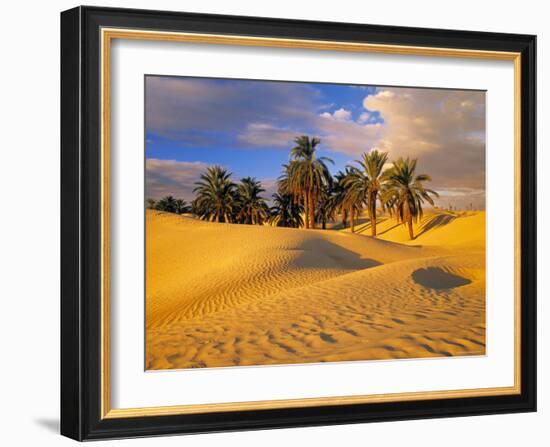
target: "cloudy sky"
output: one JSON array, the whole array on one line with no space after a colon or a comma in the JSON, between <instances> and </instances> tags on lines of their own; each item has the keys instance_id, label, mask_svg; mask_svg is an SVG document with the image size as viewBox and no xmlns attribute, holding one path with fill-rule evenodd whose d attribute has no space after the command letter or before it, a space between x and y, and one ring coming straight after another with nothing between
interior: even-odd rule
<instances>
[{"instance_id":1,"label":"cloudy sky","mask_svg":"<svg viewBox=\"0 0 550 447\"><path fill-rule=\"evenodd\" d=\"M293 138L302 134L321 138L318 154L330 157L335 163L330 167L333 174L350 164L363 153L376 148L389 153L390 160L403 156L418 159L417 172L431 175L433 180L430 186L440 193L439 205L445 206L485 208L485 92L475 91L340 85L332 84L147 76L145 82L146 108L146 196L157 199L169 194L191 201L194 183L209 164L218 164L230 169L236 182L244 176L253 176L262 181L268 198L275 189L275 182L281 171L281 165L287 161Z\"/></svg>"}]
</instances>

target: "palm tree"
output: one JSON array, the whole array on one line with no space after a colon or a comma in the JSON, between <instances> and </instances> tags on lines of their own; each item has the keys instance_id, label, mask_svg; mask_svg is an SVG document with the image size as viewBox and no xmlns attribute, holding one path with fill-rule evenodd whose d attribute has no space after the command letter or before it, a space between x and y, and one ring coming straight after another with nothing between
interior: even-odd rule
<instances>
[{"instance_id":1,"label":"palm tree","mask_svg":"<svg viewBox=\"0 0 550 447\"><path fill-rule=\"evenodd\" d=\"M346 187L342 196L340 208L349 216L350 222L350 229L353 234L355 230L355 220L360 214L362 210L363 201L363 197L360 193L360 191L347 187Z\"/></svg>"},{"instance_id":2,"label":"palm tree","mask_svg":"<svg viewBox=\"0 0 550 447\"><path fill-rule=\"evenodd\" d=\"M355 218L360 214L363 203L363 199L361 195L357 194L356 190L349 188L349 183L351 182L354 172L354 168L346 167L344 172L340 171L334 176L336 180L333 184L333 195L332 197L334 213L339 213L342 217L342 222L343 228L346 228L348 219L350 220L351 231L354 232L355 228Z\"/></svg>"},{"instance_id":3,"label":"palm tree","mask_svg":"<svg viewBox=\"0 0 550 447\"><path fill-rule=\"evenodd\" d=\"M197 196L192 206L201 219L220 222L231 222L236 200L236 186L230 179L231 173L218 165L208 167L206 172L200 176L200 180L195 183L197 185L193 191Z\"/></svg>"},{"instance_id":4,"label":"palm tree","mask_svg":"<svg viewBox=\"0 0 550 447\"><path fill-rule=\"evenodd\" d=\"M337 208L336 203L334 199L332 186L324 187L319 197L315 212L315 218L316 222L320 222L324 231L326 229L326 225L328 221L334 218Z\"/></svg>"},{"instance_id":5,"label":"palm tree","mask_svg":"<svg viewBox=\"0 0 550 447\"><path fill-rule=\"evenodd\" d=\"M383 187L382 198L385 203L393 202L398 221L408 226L410 240L414 239L413 220L417 222L422 219L423 213L422 205L425 201L433 206L434 202L431 196L439 197L438 193L430 189L426 189L422 183L431 180L430 176L423 174L415 175L417 160L399 158L398 160L393 163L393 167L384 174L385 183Z\"/></svg>"},{"instance_id":6,"label":"palm tree","mask_svg":"<svg viewBox=\"0 0 550 447\"><path fill-rule=\"evenodd\" d=\"M266 201L259 195L266 191L261 187L261 183L252 177L245 177L237 187L237 203L238 207L237 218L240 222L247 224L261 224L267 219L269 210Z\"/></svg>"},{"instance_id":7,"label":"palm tree","mask_svg":"<svg viewBox=\"0 0 550 447\"><path fill-rule=\"evenodd\" d=\"M299 228L304 224L302 216L304 209L300 203L295 201L292 195L283 193L281 191L272 195L273 201L273 205L270 209L270 213L269 222L273 225L281 227Z\"/></svg>"},{"instance_id":8,"label":"palm tree","mask_svg":"<svg viewBox=\"0 0 550 447\"><path fill-rule=\"evenodd\" d=\"M187 204L184 199L176 199L171 195L169 195L164 197L157 202L152 199L148 199L148 206L152 209L179 214L183 214L189 212L190 208Z\"/></svg>"},{"instance_id":9,"label":"palm tree","mask_svg":"<svg viewBox=\"0 0 550 447\"><path fill-rule=\"evenodd\" d=\"M294 138L296 146L291 149L289 164L284 165L285 171L279 185L284 186L286 192L292 194L295 200L302 200L305 211L305 224L306 228L315 228L315 210L317 201L321 193L323 188L330 184L331 180L330 173L326 164L327 162L334 163L331 159L324 157L317 158L315 152L317 147L320 143L320 139L315 137L311 138L306 135Z\"/></svg>"},{"instance_id":10,"label":"palm tree","mask_svg":"<svg viewBox=\"0 0 550 447\"><path fill-rule=\"evenodd\" d=\"M171 195L169 195L162 198L157 202L156 201L155 209L161 211L169 212L174 213L176 212L177 204L177 200Z\"/></svg>"},{"instance_id":11,"label":"palm tree","mask_svg":"<svg viewBox=\"0 0 550 447\"><path fill-rule=\"evenodd\" d=\"M380 195L380 199L381 199L384 211L387 211L390 217L394 217L397 201L397 197L389 193L386 193L387 189L387 185L383 185ZM397 221L399 224L399 216L395 215ZM388 175L389 173L391 171L388 171Z\"/></svg>"},{"instance_id":12,"label":"palm tree","mask_svg":"<svg viewBox=\"0 0 550 447\"><path fill-rule=\"evenodd\" d=\"M387 161L388 154L377 150L373 150L368 153L363 153L361 160L355 160L359 167L352 167L351 173L344 182L345 187L353 191L358 200L366 205L371 223L371 232L372 236L376 236L376 203L379 198L379 194L382 184L383 178L383 168Z\"/></svg>"},{"instance_id":13,"label":"palm tree","mask_svg":"<svg viewBox=\"0 0 550 447\"><path fill-rule=\"evenodd\" d=\"M181 199L177 199L175 202L175 213L178 214L182 214L189 213L191 210L190 206L189 206L185 200Z\"/></svg>"},{"instance_id":14,"label":"palm tree","mask_svg":"<svg viewBox=\"0 0 550 447\"><path fill-rule=\"evenodd\" d=\"M148 198L146 201L148 210L149 209L154 210L156 206L156 200L151 198Z\"/></svg>"},{"instance_id":15,"label":"palm tree","mask_svg":"<svg viewBox=\"0 0 550 447\"><path fill-rule=\"evenodd\" d=\"M342 225L345 229L347 225L348 215L348 208L344 206L346 189L344 185L346 178L350 173L350 168L346 167L344 172L340 171L334 176L335 180L333 183L332 191L332 195L331 199L333 203L333 208L335 212L341 214L342 220Z\"/></svg>"}]
</instances>

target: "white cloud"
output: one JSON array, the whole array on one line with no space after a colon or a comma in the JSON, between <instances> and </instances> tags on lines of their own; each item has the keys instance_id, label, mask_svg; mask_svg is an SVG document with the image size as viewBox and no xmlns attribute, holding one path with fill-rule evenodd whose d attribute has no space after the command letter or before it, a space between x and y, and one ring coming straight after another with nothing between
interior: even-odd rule
<instances>
[{"instance_id":1,"label":"white cloud","mask_svg":"<svg viewBox=\"0 0 550 447\"><path fill-rule=\"evenodd\" d=\"M298 131L293 131L289 129L281 128L270 124L262 123L249 123L243 133L240 134L236 137L238 141L248 146L273 147L282 147L287 148L291 145L294 138L302 133Z\"/></svg>"},{"instance_id":2,"label":"white cloud","mask_svg":"<svg viewBox=\"0 0 550 447\"><path fill-rule=\"evenodd\" d=\"M282 82L264 82L244 80L215 80L199 78L148 76L146 80L146 126L149 133L178 141L188 141L199 138L202 145L211 142L217 143L216 135L221 132L231 133L244 130L250 122L268 122L276 117L284 117L287 121L300 122L314 117L317 109L315 91L305 84Z\"/></svg>"},{"instance_id":3,"label":"white cloud","mask_svg":"<svg viewBox=\"0 0 550 447\"><path fill-rule=\"evenodd\" d=\"M390 99L394 97L395 97L395 93L393 91L389 90L381 90L383 91L379 91L376 95L371 95L370 98L377 97L375 98ZM368 98L365 98L364 103L363 103L366 109L368 107L365 101L370 97L366 97Z\"/></svg>"},{"instance_id":4,"label":"white cloud","mask_svg":"<svg viewBox=\"0 0 550 447\"><path fill-rule=\"evenodd\" d=\"M337 120L346 121L351 119L351 112L343 108L340 108L333 113L333 118Z\"/></svg>"},{"instance_id":5,"label":"white cloud","mask_svg":"<svg viewBox=\"0 0 550 447\"><path fill-rule=\"evenodd\" d=\"M442 189L436 189L440 197L435 200L437 206L445 208L451 207L461 209L485 209L485 189L463 188L452 188Z\"/></svg>"},{"instance_id":6,"label":"white cloud","mask_svg":"<svg viewBox=\"0 0 550 447\"><path fill-rule=\"evenodd\" d=\"M363 125L351 120L347 121L325 120L325 123L320 123L321 140L323 147L338 152L342 152L349 155L357 155L363 152L370 150L373 144L378 138L381 129L379 125Z\"/></svg>"},{"instance_id":7,"label":"white cloud","mask_svg":"<svg viewBox=\"0 0 550 447\"><path fill-rule=\"evenodd\" d=\"M366 111L362 113L361 113L357 121L360 124L364 124L368 123L372 116L372 113Z\"/></svg>"},{"instance_id":8,"label":"white cloud","mask_svg":"<svg viewBox=\"0 0 550 447\"><path fill-rule=\"evenodd\" d=\"M384 121L383 129L378 140L371 144L389 153L391 159L408 156L419 159L418 170L432 175L434 185L449 187L468 187L480 190L484 188L485 173L485 93L480 91L401 88L392 88L364 98L363 105L367 110L379 112Z\"/></svg>"},{"instance_id":9,"label":"white cloud","mask_svg":"<svg viewBox=\"0 0 550 447\"><path fill-rule=\"evenodd\" d=\"M325 112L320 115L322 117L328 119L332 119L338 121L348 121L350 120L352 115L350 111L343 108L342 108L335 110L332 114L329 112Z\"/></svg>"},{"instance_id":10,"label":"white cloud","mask_svg":"<svg viewBox=\"0 0 550 447\"><path fill-rule=\"evenodd\" d=\"M206 170L209 165L202 162L188 162L172 160L150 159L146 159L146 186L145 197L157 200L168 195L172 195L177 198L181 198L185 200L189 203L194 199L195 195L193 191L195 184ZM261 195L264 199L270 201L278 186L277 179L271 178L264 178L259 180L265 190ZM232 178L233 182L238 183L241 177L233 173Z\"/></svg>"},{"instance_id":11,"label":"white cloud","mask_svg":"<svg viewBox=\"0 0 550 447\"><path fill-rule=\"evenodd\" d=\"M206 169L208 165L202 162L186 162L171 160L146 159L146 198L158 199L167 195L172 195L178 198L182 198L187 201L191 201L194 195L192 191L195 186L194 184Z\"/></svg>"},{"instance_id":12,"label":"white cloud","mask_svg":"<svg viewBox=\"0 0 550 447\"><path fill-rule=\"evenodd\" d=\"M148 78L148 92L147 126L154 133L180 141L204 143L205 138L215 139L221 134L236 136L240 145L252 148L291 148L294 137L304 134L321 137L321 148L342 153L354 158L374 148L388 152L390 160L402 157L418 158L418 172L432 175L432 188L447 191L461 187L483 192L485 186L485 92L418 88L384 88L364 97L355 121L349 106L339 108L331 113L321 105L313 87L300 84L236 81L230 85L186 78ZM181 175L191 176L197 166L166 167L168 175L156 166L147 167L153 173L147 189L161 194L160 178L164 179L163 192L169 187L176 191L189 192L179 186ZM224 141L209 142L216 147Z\"/></svg>"}]
</instances>

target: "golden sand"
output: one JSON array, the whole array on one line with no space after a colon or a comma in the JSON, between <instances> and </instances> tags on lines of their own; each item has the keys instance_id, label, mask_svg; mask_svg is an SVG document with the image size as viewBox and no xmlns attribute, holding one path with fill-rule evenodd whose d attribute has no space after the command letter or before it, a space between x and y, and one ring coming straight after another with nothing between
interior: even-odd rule
<instances>
[{"instance_id":1,"label":"golden sand","mask_svg":"<svg viewBox=\"0 0 550 447\"><path fill-rule=\"evenodd\" d=\"M164 369L277 364L485 354L485 213L430 211L415 228L417 238L409 242L407 229L388 216L382 216L377 224L378 238L371 238L369 222L360 220L353 235L349 230L310 230L214 223L148 210L146 220L146 369Z\"/></svg>"}]
</instances>

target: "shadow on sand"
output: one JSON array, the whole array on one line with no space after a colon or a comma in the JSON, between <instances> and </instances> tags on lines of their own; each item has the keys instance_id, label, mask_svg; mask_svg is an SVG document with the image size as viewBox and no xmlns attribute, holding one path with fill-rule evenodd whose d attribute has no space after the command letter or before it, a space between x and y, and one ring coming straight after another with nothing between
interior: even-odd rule
<instances>
[{"instance_id":1,"label":"shadow on sand","mask_svg":"<svg viewBox=\"0 0 550 447\"><path fill-rule=\"evenodd\" d=\"M453 221L458 218L463 216L451 214L441 214L432 217L422 224L421 230L415 237L415 239L420 236L433 229L441 227L447 225Z\"/></svg>"},{"instance_id":2,"label":"shadow on sand","mask_svg":"<svg viewBox=\"0 0 550 447\"><path fill-rule=\"evenodd\" d=\"M382 264L374 259L363 258L356 253L324 239L318 239L308 240L304 241L298 249L302 252L294 262L297 267L314 269L319 268L337 268L347 270L357 270L370 268Z\"/></svg>"},{"instance_id":3,"label":"shadow on sand","mask_svg":"<svg viewBox=\"0 0 550 447\"><path fill-rule=\"evenodd\" d=\"M471 280L445 271L439 268L433 267L426 268L423 268L416 270L411 274L414 281L422 286L439 290L451 289L469 284L471 283Z\"/></svg>"},{"instance_id":4,"label":"shadow on sand","mask_svg":"<svg viewBox=\"0 0 550 447\"><path fill-rule=\"evenodd\" d=\"M459 212L455 212L443 211L442 214L438 214L434 216L425 217L420 224L419 231L414 238L415 239L431 230L445 226L458 218L468 217L470 215L467 211ZM354 234L364 234L370 236L371 220L367 217L359 217L355 222L355 229ZM377 236L383 235L397 228L403 224L396 221L395 217L391 217L387 215L383 215L377 218L377 225L380 225L387 221L393 220L394 224L389 226L382 231L378 230ZM328 229L333 230L341 230L346 228L350 228L349 220L345 228L344 226L341 222L330 224Z\"/></svg>"},{"instance_id":5,"label":"shadow on sand","mask_svg":"<svg viewBox=\"0 0 550 447\"><path fill-rule=\"evenodd\" d=\"M371 220L367 217L358 217L355 222L355 229L354 234L363 234L368 232L367 236L370 235L371 224ZM350 222L348 221L345 228L341 222L334 224L329 228L335 230L350 229ZM389 219L387 216L377 217L377 225L381 224ZM395 225L387 229L382 232L378 231L378 235L380 235L390 231L401 224L396 223Z\"/></svg>"}]
</instances>

